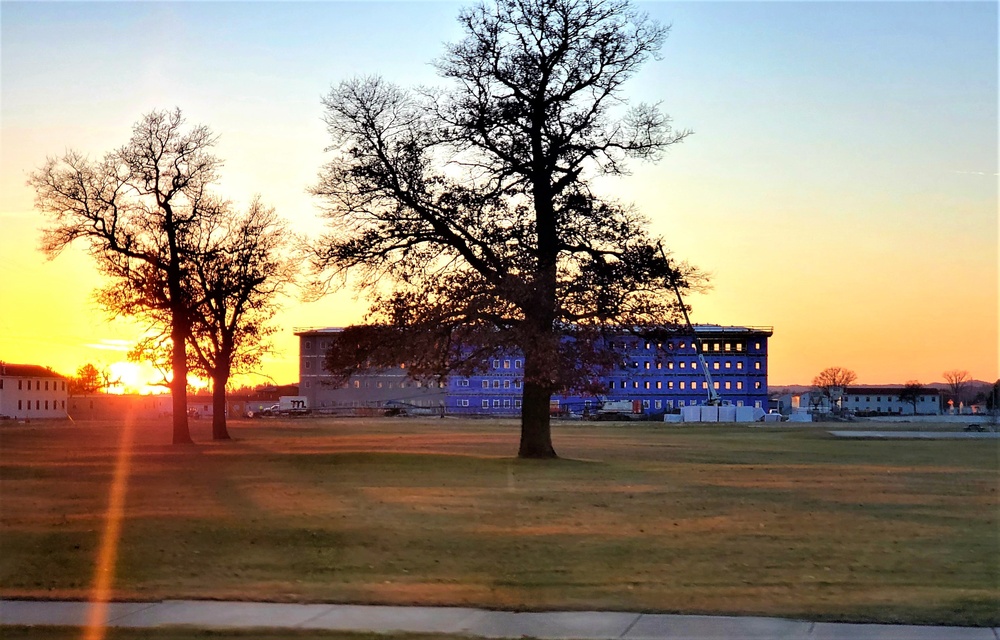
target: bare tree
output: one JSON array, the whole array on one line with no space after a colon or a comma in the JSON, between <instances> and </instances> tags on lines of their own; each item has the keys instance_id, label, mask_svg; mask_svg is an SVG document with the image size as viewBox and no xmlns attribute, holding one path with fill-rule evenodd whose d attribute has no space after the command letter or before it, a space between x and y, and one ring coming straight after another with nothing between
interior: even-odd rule
<instances>
[{"instance_id":1,"label":"bare tree","mask_svg":"<svg viewBox=\"0 0 1000 640\"><path fill-rule=\"evenodd\" d=\"M277 309L275 298L292 279L294 270L283 250L287 243L287 230L272 208L265 207L257 197L244 214L236 213L229 202L220 203L217 214L205 220L199 229L191 234L190 264L186 265L187 278L184 284L187 297L191 302L188 360L188 370L212 381L213 397L212 428L214 440L229 439L226 416L226 389L232 375L250 372L259 365L261 357L270 350L269 336L276 330L269 324ZM162 370L169 361L169 332L154 329L169 327L169 315L162 305L153 305L140 315L149 320L154 331L137 344L129 358L153 362ZM101 300L108 308L134 308L147 299L162 300L166 295L163 283L154 272L152 282L134 281L127 286L108 286L101 293Z\"/></svg>"},{"instance_id":2,"label":"bare tree","mask_svg":"<svg viewBox=\"0 0 1000 640\"><path fill-rule=\"evenodd\" d=\"M841 408L841 401L847 386L851 384L858 378L854 371L841 367L830 367L820 372L812 381L812 385L829 400L831 408L836 406L839 411Z\"/></svg>"},{"instance_id":3,"label":"bare tree","mask_svg":"<svg viewBox=\"0 0 1000 640\"><path fill-rule=\"evenodd\" d=\"M102 389L106 389L120 382L113 379L108 369L100 370L91 363L87 363L78 368L76 375L69 380L68 386L70 395L81 395L94 393Z\"/></svg>"},{"instance_id":4,"label":"bare tree","mask_svg":"<svg viewBox=\"0 0 1000 640\"><path fill-rule=\"evenodd\" d=\"M912 404L914 416L917 414L917 405L921 396L925 395L929 390L924 388L922 384L916 380L910 380L905 383L904 387L900 390L899 397L900 401Z\"/></svg>"},{"instance_id":5,"label":"bare tree","mask_svg":"<svg viewBox=\"0 0 1000 640\"><path fill-rule=\"evenodd\" d=\"M268 338L276 330L269 324L276 311L275 297L293 278L292 264L281 253L287 241L287 230L272 208L265 207L256 197L245 214L212 219L216 226L205 230L205 239L189 283L193 298L198 300L192 324L191 343L196 369L211 377L213 389L213 439L229 439L226 421L226 389L232 375L251 371L259 365L262 356L270 350Z\"/></svg>"},{"instance_id":6,"label":"bare tree","mask_svg":"<svg viewBox=\"0 0 1000 640\"><path fill-rule=\"evenodd\" d=\"M171 387L173 410L173 443L191 443L186 410L187 368L186 344L190 335L192 301L185 286L193 235L206 218L215 215L219 205L207 188L216 179L220 161L209 152L216 139L207 127L197 126L187 130L180 110L148 112L134 125L131 141L95 162L72 150L60 159L50 159L28 179L36 194L36 207L48 215L51 223L43 232L42 250L52 258L77 240L86 244L102 273L123 287L134 287L148 295L134 297L129 305L108 308L113 314L132 314L154 309L168 314L171 346ZM143 289L152 284L156 290Z\"/></svg>"},{"instance_id":7,"label":"bare tree","mask_svg":"<svg viewBox=\"0 0 1000 640\"><path fill-rule=\"evenodd\" d=\"M344 365L415 362L414 373L440 373L478 365L491 353L515 348L525 356L519 457L553 458L548 405L553 392L587 375L567 376L574 350L596 353L594 338L606 327L666 326L678 320L669 284L675 277L684 288L701 281L687 265L672 265L659 250L660 241L646 233L647 221L630 207L598 198L590 188L593 177L624 174L627 158L655 159L665 148L684 139L687 131L675 132L656 106L642 105L626 108L621 87L645 62L658 55L668 29L632 9L626 0L501 0L464 9L458 17L465 38L448 46L436 65L440 76L454 83L451 90L406 91L377 78L352 79L335 86L324 101L334 157L324 168L314 193L324 200L331 231L315 245L315 267L330 280L350 272L373 300L370 327L343 333L331 359Z\"/></svg>"},{"instance_id":8,"label":"bare tree","mask_svg":"<svg viewBox=\"0 0 1000 640\"><path fill-rule=\"evenodd\" d=\"M970 373L966 370L956 370L948 370L942 374L948 386L956 408L962 403L965 390L971 380Z\"/></svg>"}]
</instances>

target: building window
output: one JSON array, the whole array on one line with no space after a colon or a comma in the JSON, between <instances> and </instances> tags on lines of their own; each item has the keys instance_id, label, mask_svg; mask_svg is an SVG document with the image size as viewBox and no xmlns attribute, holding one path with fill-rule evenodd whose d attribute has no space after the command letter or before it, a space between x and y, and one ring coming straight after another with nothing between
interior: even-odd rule
<instances>
[{"instance_id":1,"label":"building window","mask_svg":"<svg viewBox=\"0 0 1000 640\"><path fill-rule=\"evenodd\" d=\"M39 410L40 408L40 401L36 400L36 410Z\"/></svg>"},{"instance_id":2,"label":"building window","mask_svg":"<svg viewBox=\"0 0 1000 640\"><path fill-rule=\"evenodd\" d=\"M707 381L703 381L701 384L701 386L703 390L707 390L708 389L708 385Z\"/></svg>"},{"instance_id":3,"label":"building window","mask_svg":"<svg viewBox=\"0 0 1000 640\"><path fill-rule=\"evenodd\" d=\"M682 369L686 368L686 362L682 361L680 362L679 363L679 367ZM672 363L670 364L672 365ZM670 367L672 368L672 366Z\"/></svg>"},{"instance_id":4,"label":"building window","mask_svg":"<svg viewBox=\"0 0 1000 640\"><path fill-rule=\"evenodd\" d=\"M661 370L662 368L662 362L657 361L659 362L656 363L656 368L657 370Z\"/></svg>"},{"instance_id":5,"label":"building window","mask_svg":"<svg viewBox=\"0 0 1000 640\"><path fill-rule=\"evenodd\" d=\"M655 404L654 405L656 409L661 409L662 407L662 400L655 400Z\"/></svg>"},{"instance_id":6,"label":"building window","mask_svg":"<svg viewBox=\"0 0 1000 640\"><path fill-rule=\"evenodd\" d=\"M500 388L500 383L499 379L494 379L492 382L492 386L495 390Z\"/></svg>"},{"instance_id":7,"label":"building window","mask_svg":"<svg viewBox=\"0 0 1000 640\"><path fill-rule=\"evenodd\" d=\"M719 370L721 365L720 364L719 362L714 362L713 365L713 369L715 370Z\"/></svg>"},{"instance_id":8,"label":"building window","mask_svg":"<svg viewBox=\"0 0 1000 640\"><path fill-rule=\"evenodd\" d=\"M736 385L737 390L742 390L743 388L743 383L742 381L738 381L737 380Z\"/></svg>"},{"instance_id":9,"label":"building window","mask_svg":"<svg viewBox=\"0 0 1000 640\"><path fill-rule=\"evenodd\" d=\"M378 387L376 388L383 388L383 383L382 381L378 381L376 386Z\"/></svg>"},{"instance_id":10,"label":"building window","mask_svg":"<svg viewBox=\"0 0 1000 640\"><path fill-rule=\"evenodd\" d=\"M650 389L650 383L649 381L645 381L644 384L644 388L646 389Z\"/></svg>"},{"instance_id":11,"label":"building window","mask_svg":"<svg viewBox=\"0 0 1000 640\"><path fill-rule=\"evenodd\" d=\"M519 399L515 399L514 402L514 407L517 408L521 408L522 404L522 401Z\"/></svg>"},{"instance_id":12,"label":"building window","mask_svg":"<svg viewBox=\"0 0 1000 640\"><path fill-rule=\"evenodd\" d=\"M49 389L49 382L47 381L45 381L45 391L48 391Z\"/></svg>"},{"instance_id":13,"label":"building window","mask_svg":"<svg viewBox=\"0 0 1000 640\"><path fill-rule=\"evenodd\" d=\"M489 381L485 379L482 382L482 388L489 388Z\"/></svg>"},{"instance_id":14,"label":"building window","mask_svg":"<svg viewBox=\"0 0 1000 640\"><path fill-rule=\"evenodd\" d=\"M648 399L642 401L642 405L644 409L649 409L650 407L650 403Z\"/></svg>"},{"instance_id":15,"label":"building window","mask_svg":"<svg viewBox=\"0 0 1000 640\"><path fill-rule=\"evenodd\" d=\"M667 384L667 388L671 390L674 388L674 382L672 381L668 381Z\"/></svg>"},{"instance_id":16,"label":"building window","mask_svg":"<svg viewBox=\"0 0 1000 640\"><path fill-rule=\"evenodd\" d=\"M514 385L514 386L516 389L520 389L522 386L522 381L520 380L515 380Z\"/></svg>"},{"instance_id":17,"label":"building window","mask_svg":"<svg viewBox=\"0 0 1000 640\"><path fill-rule=\"evenodd\" d=\"M503 406L506 408L510 408L511 406L511 400L509 399L504 399L504 401Z\"/></svg>"},{"instance_id":18,"label":"building window","mask_svg":"<svg viewBox=\"0 0 1000 640\"><path fill-rule=\"evenodd\" d=\"M732 365L732 362L728 361L726 361L724 367L726 370L731 369Z\"/></svg>"},{"instance_id":19,"label":"building window","mask_svg":"<svg viewBox=\"0 0 1000 640\"><path fill-rule=\"evenodd\" d=\"M24 381L18 380L18 390L22 390L22 382Z\"/></svg>"},{"instance_id":20,"label":"building window","mask_svg":"<svg viewBox=\"0 0 1000 640\"><path fill-rule=\"evenodd\" d=\"M714 389L718 390L720 388L720 384L718 381L714 381L713 383Z\"/></svg>"},{"instance_id":21,"label":"building window","mask_svg":"<svg viewBox=\"0 0 1000 640\"><path fill-rule=\"evenodd\" d=\"M358 380L354 380L353 383L354 388L356 388L356 389L360 388L360 381Z\"/></svg>"},{"instance_id":22,"label":"building window","mask_svg":"<svg viewBox=\"0 0 1000 640\"><path fill-rule=\"evenodd\" d=\"M679 388L680 390L684 390L686 389L686 385L685 381L680 381L679 384Z\"/></svg>"},{"instance_id":23,"label":"building window","mask_svg":"<svg viewBox=\"0 0 1000 640\"><path fill-rule=\"evenodd\" d=\"M755 349L760 350L761 348L761 344L760 342L756 342L755 345Z\"/></svg>"},{"instance_id":24,"label":"building window","mask_svg":"<svg viewBox=\"0 0 1000 640\"><path fill-rule=\"evenodd\" d=\"M509 369L510 367L511 361L509 360L504 360L503 363L503 368L505 369Z\"/></svg>"},{"instance_id":25,"label":"building window","mask_svg":"<svg viewBox=\"0 0 1000 640\"><path fill-rule=\"evenodd\" d=\"M684 407L685 405L685 400L679 400L678 403L678 407Z\"/></svg>"},{"instance_id":26,"label":"building window","mask_svg":"<svg viewBox=\"0 0 1000 640\"><path fill-rule=\"evenodd\" d=\"M673 370L674 368L674 362L668 362L667 366L668 370Z\"/></svg>"},{"instance_id":27,"label":"building window","mask_svg":"<svg viewBox=\"0 0 1000 640\"><path fill-rule=\"evenodd\" d=\"M743 351L743 344L739 342L735 343L735 349L738 353Z\"/></svg>"},{"instance_id":28,"label":"building window","mask_svg":"<svg viewBox=\"0 0 1000 640\"><path fill-rule=\"evenodd\" d=\"M500 400L498 399L494 399L493 402L493 407L495 408L499 408L500 406Z\"/></svg>"},{"instance_id":29,"label":"building window","mask_svg":"<svg viewBox=\"0 0 1000 640\"><path fill-rule=\"evenodd\" d=\"M738 361L736 364L736 369L738 370L742 370L743 368L743 363L742 361Z\"/></svg>"},{"instance_id":30,"label":"building window","mask_svg":"<svg viewBox=\"0 0 1000 640\"><path fill-rule=\"evenodd\" d=\"M18 402L18 409L19 411L22 410L22 400L19 399Z\"/></svg>"},{"instance_id":31,"label":"building window","mask_svg":"<svg viewBox=\"0 0 1000 640\"><path fill-rule=\"evenodd\" d=\"M754 384L754 388L757 389L761 389L761 382L757 381Z\"/></svg>"},{"instance_id":32,"label":"building window","mask_svg":"<svg viewBox=\"0 0 1000 640\"><path fill-rule=\"evenodd\" d=\"M500 360L498 359L494 359L492 363L494 369L496 369L500 368Z\"/></svg>"},{"instance_id":33,"label":"building window","mask_svg":"<svg viewBox=\"0 0 1000 640\"><path fill-rule=\"evenodd\" d=\"M609 389L613 390L614 388L615 390L615 381L610 381L609 384Z\"/></svg>"},{"instance_id":34,"label":"building window","mask_svg":"<svg viewBox=\"0 0 1000 640\"><path fill-rule=\"evenodd\" d=\"M656 381L656 389L662 389L662 381Z\"/></svg>"},{"instance_id":35,"label":"building window","mask_svg":"<svg viewBox=\"0 0 1000 640\"><path fill-rule=\"evenodd\" d=\"M761 362L758 361L754 363L754 369L757 370L761 370Z\"/></svg>"},{"instance_id":36,"label":"building window","mask_svg":"<svg viewBox=\"0 0 1000 640\"><path fill-rule=\"evenodd\" d=\"M522 360L517 359L519 360L515 360L514 363L515 369L519 369L523 367Z\"/></svg>"},{"instance_id":37,"label":"building window","mask_svg":"<svg viewBox=\"0 0 1000 640\"><path fill-rule=\"evenodd\" d=\"M761 408L761 401L755 401L755 408Z\"/></svg>"},{"instance_id":38,"label":"building window","mask_svg":"<svg viewBox=\"0 0 1000 640\"><path fill-rule=\"evenodd\" d=\"M310 350L312 346L312 344L310 340L306 340L304 344L304 349L306 350Z\"/></svg>"},{"instance_id":39,"label":"building window","mask_svg":"<svg viewBox=\"0 0 1000 640\"><path fill-rule=\"evenodd\" d=\"M713 351L717 352L720 351L720 343L716 342L714 343L713 344Z\"/></svg>"},{"instance_id":40,"label":"building window","mask_svg":"<svg viewBox=\"0 0 1000 640\"><path fill-rule=\"evenodd\" d=\"M648 371L651 367L651 363L648 361L647 360L644 364L644 368Z\"/></svg>"},{"instance_id":41,"label":"building window","mask_svg":"<svg viewBox=\"0 0 1000 640\"><path fill-rule=\"evenodd\" d=\"M307 360L307 361L304 362L304 368L307 370L311 369L311 362Z\"/></svg>"},{"instance_id":42,"label":"building window","mask_svg":"<svg viewBox=\"0 0 1000 640\"><path fill-rule=\"evenodd\" d=\"M469 385L469 380L467 379L463 379L459 381L459 386L464 387L468 387Z\"/></svg>"},{"instance_id":43,"label":"building window","mask_svg":"<svg viewBox=\"0 0 1000 640\"><path fill-rule=\"evenodd\" d=\"M469 400L467 399L463 399L459 401L459 406L466 407L470 406L469 405Z\"/></svg>"},{"instance_id":44,"label":"building window","mask_svg":"<svg viewBox=\"0 0 1000 640\"><path fill-rule=\"evenodd\" d=\"M482 399L482 408L487 409L489 408L489 401L484 399L483 401Z\"/></svg>"},{"instance_id":45,"label":"building window","mask_svg":"<svg viewBox=\"0 0 1000 640\"><path fill-rule=\"evenodd\" d=\"M49 408L49 401L47 400L45 400L45 405L44 403L45 409L46 410L50 409Z\"/></svg>"},{"instance_id":46,"label":"building window","mask_svg":"<svg viewBox=\"0 0 1000 640\"><path fill-rule=\"evenodd\" d=\"M639 382L637 381L633 381L633 387L634 389L638 389L639 387Z\"/></svg>"},{"instance_id":47,"label":"building window","mask_svg":"<svg viewBox=\"0 0 1000 640\"><path fill-rule=\"evenodd\" d=\"M504 388L507 389L511 388L511 382L509 379L505 379L507 380L504 380Z\"/></svg>"},{"instance_id":48,"label":"building window","mask_svg":"<svg viewBox=\"0 0 1000 640\"><path fill-rule=\"evenodd\" d=\"M725 388L726 390L730 390L731 388L731 383L730 381L726 381L725 384Z\"/></svg>"}]
</instances>

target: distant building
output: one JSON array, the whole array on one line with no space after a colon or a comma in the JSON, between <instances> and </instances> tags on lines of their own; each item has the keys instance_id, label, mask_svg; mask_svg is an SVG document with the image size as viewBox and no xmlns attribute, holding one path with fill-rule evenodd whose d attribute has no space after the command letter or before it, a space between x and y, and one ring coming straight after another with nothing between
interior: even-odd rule
<instances>
[{"instance_id":1,"label":"distant building","mask_svg":"<svg viewBox=\"0 0 1000 640\"><path fill-rule=\"evenodd\" d=\"M917 398L916 409L914 413L914 405L907 400L900 400L901 387L855 386L848 386L845 390L843 398L843 408L857 415L931 415L940 415L942 406L940 390L930 388L923 388Z\"/></svg>"},{"instance_id":2,"label":"distant building","mask_svg":"<svg viewBox=\"0 0 1000 640\"><path fill-rule=\"evenodd\" d=\"M65 377L45 367L34 365L0 363L0 416L19 419L44 418L67 418L67 381Z\"/></svg>"},{"instance_id":3,"label":"distant building","mask_svg":"<svg viewBox=\"0 0 1000 640\"><path fill-rule=\"evenodd\" d=\"M453 414L518 416L522 407L523 358L514 352L485 361L475 375L454 375L441 382L416 381L409 376L404 365L388 370L360 372L345 382L335 381L324 368L324 357L338 328L299 330L296 334L300 339L300 394L308 398L310 407L317 411L346 412L394 408L422 410ZM633 334L611 338L609 347L621 355L620 365L601 379L608 391L600 397L577 395L552 397L552 412L585 413L598 410L599 403L627 401L635 413L656 414L705 403L708 397L708 383L699 364L696 346L691 336L681 331L659 343ZM694 328L703 345L703 351L716 391L722 399L736 406L767 408L767 371L768 338L774 333L772 327L737 327L714 325L698 325Z\"/></svg>"}]
</instances>

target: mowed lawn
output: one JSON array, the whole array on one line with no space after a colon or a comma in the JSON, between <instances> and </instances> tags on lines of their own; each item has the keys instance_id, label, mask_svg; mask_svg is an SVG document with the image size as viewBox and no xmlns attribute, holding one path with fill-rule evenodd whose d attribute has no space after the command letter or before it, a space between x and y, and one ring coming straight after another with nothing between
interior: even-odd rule
<instances>
[{"instance_id":1,"label":"mowed lawn","mask_svg":"<svg viewBox=\"0 0 1000 640\"><path fill-rule=\"evenodd\" d=\"M232 422L233 442L211 443L207 421L195 422L196 446L170 447L167 421L136 423L112 599L212 598L276 601L456 605L522 610L591 609L781 616L828 620L1000 625L1000 540L997 441L859 441L834 439L822 428L555 422L556 461L516 461L518 426L514 421L439 419L313 419ZM55 422L0 426L0 589L2 597L88 598L123 424Z\"/></svg>"}]
</instances>

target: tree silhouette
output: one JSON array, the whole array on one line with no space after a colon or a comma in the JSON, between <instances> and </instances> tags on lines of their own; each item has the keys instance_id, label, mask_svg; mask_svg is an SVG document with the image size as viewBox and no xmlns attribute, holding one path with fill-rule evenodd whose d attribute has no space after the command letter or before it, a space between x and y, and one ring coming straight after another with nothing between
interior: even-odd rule
<instances>
[{"instance_id":1,"label":"tree silhouette","mask_svg":"<svg viewBox=\"0 0 1000 640\"><path fill-rule=\"evenodd\" d=\"M917 415L917 405L920 397L928 392L918 380L910 380L905 383L904 387L900 390L899 397L900 401L911 404L913 408L913 414Z\"/></svg>"},{"instance_id":2,"label":"tree silhouette","mask_svg":"<svg viewBox=\"0 0 1000 640\"><path fill-rule=\"evenodd\" d=\"M967 387L971 379L970 374L967 370L956 370L948 370L942 374L949 388L957 409L959 404L963 401L964 391Z\"/></svg>"},{"instance_id":3,"label":"tree silhouette","mask_svg":"<svg viewBox=\"0 0 1000 640\"><path fill-rule=\"evenodd\" d=\"M219 202L209 192L209 185L216 179L220 161L209 152L216 140L208 128L199 125L186 131L180 109L172 111L153 111L143 116L133 127L132 139L96 162L72 150L59 159L51 158L28 178L36 193L36 207L48 215L52 223L43 231L42 250L52 258L73 242L83 241L104 274L123 287L134 287L146 294L133 298L128 305L108 308L113 313L131 315L153 309L168 313L171 347L173 443L191 443L186 410L187 368L186 343L190 334L191 301L185 286L191 261L192 237L204 220L217 214Z\"/></svg>"},{"instance_id":4,"label":"tree silhouette","mask_svg":"<svg viewBox=\"0 0 1000 640\"><path fill-rule=\"evenodd\" d=\"M347 80L334 87L324 101L333 154L313 192L324 201L330 230L315 246L315 268L331 283L348 276L373 299L369 326L343 332L331 352L331 365L368 366L408 363L415 374L437 374L480 365L489 355L516 348L525 356L519 457L554 458L549 419L550 395L576 380L585 380L591 369L570 364L582 352L601 358L601 331L670 325L679 319L670 289L671 277L685 288L700 282L700 275L685 264L673 266L659 250L660 240L646 233L647 221L630 207L598 197L591 188L594 177L624 174L628 158L653 159L688 133L671 131L669 120L655 105L626 106L621 87L646 61L657 56L668 30L620 0L500 0L462 10L458 19L465 36L435 62L439 75L453 83L451 89L407 91L375 77Z\"/></svg>"},{"instance_id":5,"label":"tree silhouette","mask_svg":"<svg viewBox=\"0 0 1000 640\"><path fill-rule=\"evenodd\" d=\"M274 298L292 278L292 264L281 254L287 239L287 231L272 209L265 207L256 198L244 215L212 220L219 226L209 230L197 264L193 265L190 285L198 302L192 325L191 343L196 370L202 371L213 380L213 439L229 439L226 422L226 389L232 374L249 372L259 365L261 356L271 348L267 338L275 331L269 323L276 311Z\"/></svg>"},{"instance_id":6,"label":"tree silhouette","mask_svg":"<svg viewBox=\"0 0 1000 640\"><path fill-rule=\"evenodd\" d=\"M841 367L830 367L820 372L812 381L812 385L830 401L831 408L836 406L840 409L839 401L842 397L847 386L851 384L858 378L854 371Z\"/></svg>"},{"instance_id":7,"label":"tree silhouette","mask_svg":"<svg viewBox=\"0 0 1000 640\"><path fill-rule=\"evenodd\" d=\"M256 197L244 214L236 213L229 202L219 204L218 215L208 218L192 237L194 258L187 269L188 275L184 285L191 304L188 361L189 370L212 380L213 393L212 432L215 440L229 439L226 415L226 391L230 378L236 374L252 371L270 348L268 337L276 331L269 323L277 309L274 298L292 279L294 271L290 262L283 253L288 237L287 229L274 210L263 205ZM140 287L107 287L102 293L102 301L110 308L134 307L147 298L163 299L166 295L163 286L154 282ZM129 356L135 359L163 362L167 360L168 334L155 333L145 337ZM141 315L151 320L154 327L169 327L168 316L159 304L154 306Z\"/></svg>"}]
</instances>

